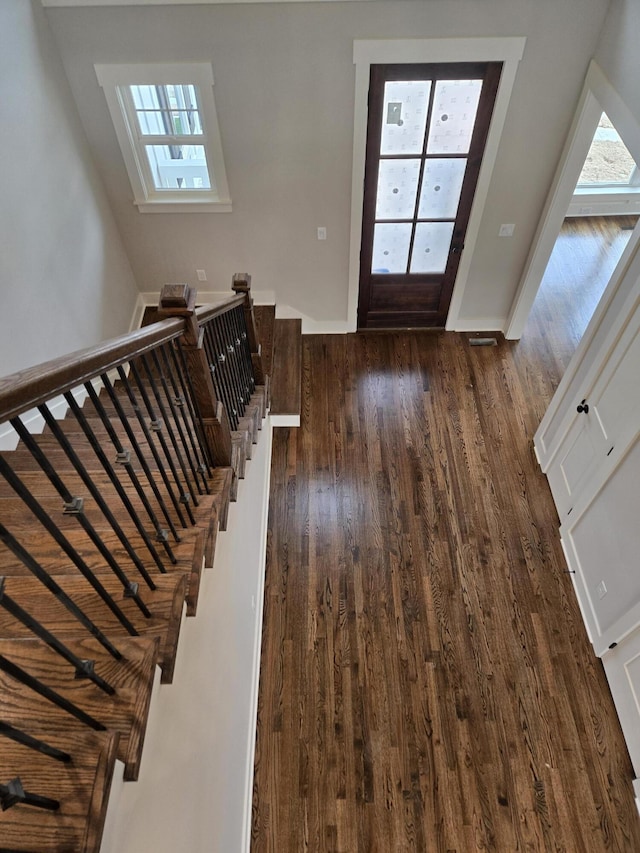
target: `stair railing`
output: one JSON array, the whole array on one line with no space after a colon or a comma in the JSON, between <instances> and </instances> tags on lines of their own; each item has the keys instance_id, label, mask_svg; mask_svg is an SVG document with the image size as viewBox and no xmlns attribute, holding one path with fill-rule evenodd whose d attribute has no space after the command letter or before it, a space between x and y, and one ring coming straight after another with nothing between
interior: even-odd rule
<instances>
[{"instance_id":1,"label":"stair railing","mask_svg":"<svg viewBox=\"0 0 640 853\"><path fill-rule=\"evenodd\" d=\"M14 453L0 452L0 610L0 638L14 637L15 625L49 645L75 669L78 676L88 678L108 694L113 688L94 670L92 661L79 660L56 635L54 626L43 624L19 597L19 582L7 594L5 578L33 575L77 621L79 630L93 635L116 660L122 658L117 646L55 579L57 555L63 554L69 570L83 577L126 635L138 634L106 578L115 577L123 598L132 600L144 619L151 618L139 585L155 589L154 573L164 574L184 531L194 524L193 508L209 492L208 481L214 467L232 465L233 431L237 429L257 384L265 383L254 324L249 275L234 276L235 296L219 305L196 308L196 291L181 285L165 286L160 302L161 321L121 337L0 379L0 427L9 422L20 442ZM98 731L102 724L0 653L0 671ZM18 776L7 781L0 767L0 808L7 808L21 801L47 809L57 805L23 790ZM4 719L0 696L0 734L64 762L69 756ZM45 430L36 436L29 428L29 419L36 411ZM62 422L53 414L62 400L68 409ZM129 518L136 533L127 532Z\"/></svg>"}]
</instances>

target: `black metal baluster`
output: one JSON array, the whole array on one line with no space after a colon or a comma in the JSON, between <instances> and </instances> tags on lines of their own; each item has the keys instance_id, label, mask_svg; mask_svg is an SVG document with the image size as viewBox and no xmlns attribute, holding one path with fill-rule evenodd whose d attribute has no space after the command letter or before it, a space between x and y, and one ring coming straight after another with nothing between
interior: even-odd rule
<instances>
[{"instance_id":1,"label":"black metal baluster","mask_svg":"<svg viewBox=\"0 0 640 853\"><path fill-rule=\"evenodd\" d=\"M186 464L173 428L172 423L178 426L179 422L175 415L175 409L171 408L171 418L169 417L157 382L149 365L146 355L142 355L140 359L145 371L149 385L153 393L159 411L160 417L164 424L185 482L191 499L196 507L198 503L196 492L193 487ZM158 373L168 403L170 406L170 399L167 393L166 385L158 359L155 358L154 365ZM195 477L195 470L192 475ZM152 356L156 355L152 351Z\"/></svg>"},{"instance_id":2,"label":"black metal baluster","mask_svg":"<svg viewBox=\"0 0 640 853\"><path fill-rule=\"evenodd\" d=\"M118 372L127 396L132 406L157 466L162 480L166 488L181 525L186 528L187 526L179 500L175 495L173 486L166 472L164 465L151 434L150 430L146 423L143 413L123 368L118 366ZM158 432L154 430L155 434L159 436ZM176 538L178 533L173 533ZM133 365L130 366L133 373Z\"/></svg>"},{"instance_id":3,"label":"black metal baluster","mask_svg":"<svg viewBox=\"0 0 640 853\"><path fill-rule=\"evenodd\" d=\"M196 397L190 374L188 370L182 345L179 340L175 342L179 356L178 374L183 388L187 386L185 390L185 398L188 402L192 416L194 424L196 424L199 437L199 442L205 458L209 475L211 473L211 469L215 467L210 447L205 439L205 428L201 413L199 408L196 404ZM174 362L178 360L173 351Z\"/></svg>"},{"instance_id":4,"label":"black metal baluster","mask_svg":"<svg viewBox=\"0 0 640 853\"><path fill-rule=\"evenodd\" d=\"M49 687L41 682L4 656L0 654L0 670L19 681L34 691L96 731L105 731L106 727L84 711Z\"/></svg>"},{"instance_id":5,"label":"black metal baluster","mask_svg":"<svg viewBox=\"0 0 640 853\"><path fill-rule=\"evenodd\" d=\"M244 399L245 405L249 403L250 398L253 391L250 385L250 378L245 358L244 345L241 335L241 331L239 324L238 310L236 308L229 312L229 321L231 325L231 331L233 336L237 354L237 358L244 392Z\"/></svg>"},{"instance_id":6,"label":"black metal baluster","mask_svg":"<svg viewBox=\"0 0 640 853\"><path fill-rule=\"evenodd\" d=\"M49 410L46 404L38 405L38 410L42 415L47 425L58 442L105 517L113 529L128 555L141 576L148 582L150 579L148 573L125 533L99 490L68 440L58 423ZM130 584L130 588L126 590L126 595L134 600L145 616L149 615L148 611L139 596L136 584Z\"/></svg>"},{"instance_id":7,"label":"black metal baluster","mask_svg":"<svg viewBox=\"0 0 640 853\"><path fill-rule=\"evenodd\" d=\"M138 459L175 541L181 541L163 497L149 467L148 463L133 431L127 415L122 406L106 372L100 376L103 385L115 409L117 414ZM154 458L158 463L155 447L149 437L147 428L136 404L133 402L134 411ZM166 540L164 533L161 529L157 527L157 536L160 542ZM172 552L170 555L171 561L175 564L176 560ZM162 468L159 464L161 477L164 481ZM119 374L124 377L124 370Z\"/></svg>"},{"instance_id":8,"label":"black metal baluster","mask_svg":"<svg viewBox=\"0 0 640 853\"><path fill-rule=\"evenodd\" d=\"M233 420L232 429L238 430L238 422L241 415L236 395L234 392L230 358L227 349L220 327L219 318L214 318L210 325L211 335L216 349L219 354L218 359L220 370L220 378L222 383L225 388L226 404L233 412Z\"/></svg>"},{"instance_id":9,"label":"black metal baluster","mask_svg":"<svg viewBox=\"0 0 640 853\"><path fill-rule=\"evenodd\" d=\"M5 811L17 804L23 804L49 811L55 811L60 808L60 804L57 800L39 795L26 791L23 787L19 777L15 777L6 785L0 783L0 808Z\"/></svg>"},{"instance_id":10,"label":"black metal baluster","mask_svg":"<svg viewBox=\"0 0 640 853\"><path fill-rule=\"evenodd\" d=\"M241 359L248 386L248 398L249 400L255 391L256 384L253 369L253 365L248 337L244 312L240 305L232 313L240 342L241 352Z\"/></svg>"},{"instance_id":11,"label":"black metal baluster","mask_svg":"<svg viewBox=\"0 0 640 853\"><path fill-rule=\"evenodd\" d=\"M228 374L226 364L227 359L226 352L219 345L214 328L214 322L206 324L204 338L207 355L211 368L213 380L216 392L226 409L231 429L236 431L238 424L238 417L237 408L232 403L233 398L228 381Z\"/></svg>"},{"instance_id":12,"label":"black metal baluster","mask_svg":"<svg viewBox=\"0 0 640 853\"><path fill-rule=\"evenodd\" d=\"M157 351L153 350L151 354L155 369L159 376L162 389L176 429L196 488L199 494L204 493L199 481L197 465L197 456L195 462L191 452L192 448L183 429L184 407L184 401L177 395L174 388L170 390L164 370L169 373L170 381L174 380L170 375L165 358L164 369L161 364ZM187 427L187 435L190 432ZM194 496L194 503L197 503Z\"/></svg>"},{"instance_id":13,"label":"black metal baluster","mask_svg":"<svg viewBox=\"0 0 640 853\"><path fill-rule=\"evenodd\" d=\"M2 523L0 523L0 540L50 592L54 595L103 646L114 658L120 660L123 656L113 645L103 633L48 574L44 568L23 548ZM138 635L136 630L123 614L124 621L123 626L131 635Z\"/></svg>"},{"instance_id":14,"label":"black metal baluster","mask_svg":"<svg viewBox=\"0 0 640 853\"><path fill-rule=\"evenodd\" d=\"M67 392L64 396L69 406L102 466L113 485L117 493L128 512L134 524L156 564L163 569L161 560L142 523L125 489L116 474L99 441L88 422L77 402L71 393ZM141 574L150 589L155 589L155 584L141 562L142 569Z\"/></svg>"},{"instance_id":15,"label":"black metal baluster","mask_svg":"<svg viewBox=\"0 0 640 853\"><path fill-rule=\"evenodd\" d=\"M4 591L5 578L0 576L0 605L9 613L48 645L75 668L78 677L87 678L108 695L112 695L116 692L113 687L94 672L94 661L81 659L69 649L43 625L24 609Z\"/></svg>"},{"instance_id":16,"label":"black metal baluster","mask_svg":"<svg viewBox=\"0 0 640 853\"><path fill-rule=\"evenodd\" d=\"M235 342L237 362L244 390L244 398L245 406L248 405L253 390L250 385L250 378L246 362L244 356L244 350L239 321L238 310L235 309L229 312L229 321L231 332Z\"/></svg>"},{"instance_id":17,"label":"black metal baluster","mask_svg":"<svg viewBox=\"0 0 640 853\"><path fill-rule=\"evenodd\" d=\"M120 609L109 593L103 586L87 564L76 551L48 514L2 457L0 457L0 473L59 546L66 554L98 595L129 633L136 634L135 629L127 617ZM36 562L8 531L0 523L0 530L5 530L6 534L29 559ZM9 546L15 555L19 556L13 546ZM48 577L47 573L43 570L44 574Z\"/></svg>"},{"instance_id":18,"label":"black metal baluster","mask_svg":"<svg viewBox=\"0 0 640 853\"><path fill-rule=\"evenodd\" d=\"M160 524L141 483L130 461L130 451L125 449L102 403L91 382L88 382L85 387L97 413L106 429L116 452L117 463L122 465L126 471L155 529L157 538L163 545L169 557L175 561L167 536L163 535ZM167 571L154 548L152 554L159 570L163 573Z\"/></svg>"},{"instance_id":19,"label":"black metal baluster","mask_svg":"<svg viewBox=\"0 0 640 853\"><path fill-rule=\"evenodd\" d=\"M71 755L38 739L7 723L0 721L0 735L5 737L53 759L66 763L70 763L72 759Z\"/></svg>"},{"instance_id":20,"label":"black metal baluster","mask_svg":"<svg viewBox=\"0 0 640 853\"><path fill-rule=\"evenodd\" d=\"M164 455L177 487L180 491L179 503L185 507L191 524L195 524L195 519L193 516L190 504L190 497L182 487L178 473L172 456L163 434L163 422L156 414L153 406L140 375L135 362L130 362L130 369L151 421L152 428L157 436L159 442L162 448ZM168 428L168 424L164 423L164 427Z\"/></svg>"},{"instance_id":21,"label":"black metal baluster","mask_svg":"<svg viewBox=\"0 0 640 853\"><path fill-rule=\"evenodd\" d=\"M240 418L244 417L245 403L245 395L244 384L242 380L235 340L230 325L229 311L219 317L220 333L225 344L230 366L233 393L236 400Z\"/></svg>"},{"instance_id":22,"label":"black metal baluster","mask_svg":"<svg viewBox=\"0 0 640 853\"><path fill-rule=\"evenodd\" d=\"M226 392L221 383L219 356L214 345L208 323L204 326L203 343L206 356L216 395L227 411L229 419L231 415L228 410L226 399Z\"/></svg>"}]
</instances>

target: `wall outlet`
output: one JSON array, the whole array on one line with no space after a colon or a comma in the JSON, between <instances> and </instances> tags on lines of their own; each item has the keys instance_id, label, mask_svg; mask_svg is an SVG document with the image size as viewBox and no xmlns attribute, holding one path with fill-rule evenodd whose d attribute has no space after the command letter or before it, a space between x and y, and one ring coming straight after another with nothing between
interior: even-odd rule
<instances>
[{"instance_id":1,"label":"wall outlet","mask_svg":"<svg viewBox=\"0 0 640 853\"><path fill-rule=\"evenodd\" d=\"M204 282L207 281L207 278L205 270L199 269L201 270L196 270L198 281Z\"/></svg>"},{"instance_id":2,"label":"wall outlet","mask_svg":"<svg viewBox=\"0 0 640 853\"><path fill-rule=\"evenodd\" d=\"M600 599L603 599L607 593L607 589L604 581L601 581L596 588L596 591Z\"/></svg>"},{"instance_id":3,"label":"wall outlet","mask_svg":"<svg viewBox=\"0 0 640 853\"><path fill-rule=\"evenodd\" d=\"M499 229L499 236L504 237L509 237L513 236L515 228L515 224L502 224Z\"/></svg>"},{"instance_id":4,"label":"wall outlet","mask_svg":"<svg viewBox=\"0 0 640 853\"><path fill-rule=\"evenodd\" d=\"M317 230L317 239L320 240L326 240L327 238L327 231L326 227L318 227Z\"/></svg>"}]
</instances>

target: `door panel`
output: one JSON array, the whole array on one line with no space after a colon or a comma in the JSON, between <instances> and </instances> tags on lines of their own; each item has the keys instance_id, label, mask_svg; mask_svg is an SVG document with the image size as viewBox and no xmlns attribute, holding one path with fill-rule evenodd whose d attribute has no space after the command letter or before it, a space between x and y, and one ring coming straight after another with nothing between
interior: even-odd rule
<instances>
[{"instance_id":1,"label":"door panel","mask_svg":"<svg viewBox=\"0 0 640 853\"><path fill-rule=\"evenodd\" d=\"M640 528L637 521L637 486L640 475L640 436L637 437L615 470L602 486L591 498L575 508L574 512L565 519L561 528L561 536L569 568L575 573L573 578L582 611L596 654L601 655L613 642L617 642L640 623L640 574L637 569L640 546Z\"/></svg>"},{"instance_id":2,"label":"door panel","mask_svg":"<svg viewBox=\"0 0 640 853\"><path fill-rule=\"evenodd\" d=\"M460 63L454 64L371 66L358 321L359 327L444 326L461 254L500 75L501 63Z\"/></svg>"},{"instance_id":3,"label":"door panel","mask_svg":"<svg viewBox=\"0 0 640 853\"><path fill-rule=\"evenodd\" d=\"M636 775L640 776L640 626L613 649L604 653L602 660L627 746Z\"/></svg>"},{"instance_id":4,"label":"door panel","mask_svg":"<svg viewBox=\"0 0 640 853\"><path fill-rule=\"evenodd\" d=\"M603 476L603 471L613 464L632 436L640 420L640 328L640 306L635 309L586 401L587 409L576 417L547 473L556 506L562 519L569 512L590 482Z\"/></svg>"}]
</instances>

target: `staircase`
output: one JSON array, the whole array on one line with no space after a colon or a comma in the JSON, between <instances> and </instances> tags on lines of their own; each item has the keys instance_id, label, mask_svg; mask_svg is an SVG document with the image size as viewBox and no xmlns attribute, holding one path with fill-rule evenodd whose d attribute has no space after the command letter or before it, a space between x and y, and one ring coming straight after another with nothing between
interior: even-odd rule
<instances>
[{"instance_id":1,"label":"staircase","mask_svg":"<svg viewBox=\"0 0 640 853\"><path fill-rule=\"evenodd\" d=\"M203 567L212 566L218 531L226 528L230 500L234 501L269 405L269 378L263 368L247 275L234 276L234 296L222 305L195 308L196 292L181 286L166 287L160 302L161 321L122 338L0 380L0 423L10 422L17 436L17 448L0 454L0 852L62 853L99 851L114 767L121 760L127 782L138 779L156 670L165 684L173 682L183 614L196 618ZM44 429L37 435L29 425L35 411Z\"/></svg>"}]
</instances>

